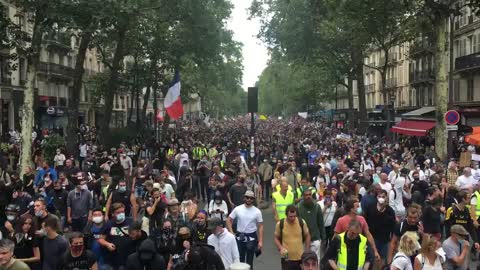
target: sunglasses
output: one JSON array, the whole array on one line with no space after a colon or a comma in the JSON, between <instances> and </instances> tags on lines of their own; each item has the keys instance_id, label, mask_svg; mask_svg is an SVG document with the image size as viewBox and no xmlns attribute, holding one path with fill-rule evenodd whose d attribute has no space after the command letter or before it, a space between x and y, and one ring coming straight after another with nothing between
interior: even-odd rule
<instances>
[{"instance_id":1,"label":"sunglasses","mask_svg":"<svg viewBox=\"0 0 480 270\"><path fill-rule=\"evenodd\" d=\"M253 197L245 196L245 199L249 200L253 200L256 198Z\"/></svg>"}]
</instances>

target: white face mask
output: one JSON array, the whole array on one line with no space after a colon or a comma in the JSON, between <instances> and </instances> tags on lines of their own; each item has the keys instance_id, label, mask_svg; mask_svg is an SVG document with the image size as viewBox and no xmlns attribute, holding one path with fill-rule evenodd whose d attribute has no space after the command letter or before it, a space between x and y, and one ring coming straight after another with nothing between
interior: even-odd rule
<instances>
[{"instance_id":1,"label":"white face mask","mask_svg":"<svg viewBox=\"0 0 480 270\"><path fill-rule=\"evenodd\" d=\"M385 198L378 198L377 201L378 199L378 203L383 204L385 203Z\"/></svg>"},{"instance_id":2,"label":"white face mask","mask_svg":"<svg viewBox=\"0 0 480 270\"><path fill-rule=\"evenodd\" d=\"M97 216L92 218L93 223L98 224L102 223L104 219L102 216Z\"/></svg>"}]
</instances>

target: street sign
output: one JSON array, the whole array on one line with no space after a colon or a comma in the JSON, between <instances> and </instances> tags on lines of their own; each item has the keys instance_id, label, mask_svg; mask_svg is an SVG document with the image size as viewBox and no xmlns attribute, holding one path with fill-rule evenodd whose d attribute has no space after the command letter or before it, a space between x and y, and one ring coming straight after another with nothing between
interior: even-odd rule
<instances>
[{"instance_id":1,"label":"street sign","mask_svg":"<svg viewBox=\"0 0 480 270\"><path fill-rule=\"evenodd\" d=\"M458 130L458 126L456 125L447 125L446 128L447 131L456 131Z\"/></svg>"},{"instance_id":2,"label":"street sign","mask_svg":"<svg viewBox=\"0 0 480 270\"><path fill-rule=\"evenodd\" d=\"M445 122L449 125L456 125L460 120L460 116L458 112L454 110L450 110L445 113Z\"/></svg>"},{"instance_id":3,"label":"street sign","mask_svg":"<svg viewBox=\"0 0 480 270\"><path fill-rule=\"evenodd\" d=\"M48 115L52 115L55 114L55 108L51 106L49 107L48 107L46 111Z\"/></svg>"}]
</instances>

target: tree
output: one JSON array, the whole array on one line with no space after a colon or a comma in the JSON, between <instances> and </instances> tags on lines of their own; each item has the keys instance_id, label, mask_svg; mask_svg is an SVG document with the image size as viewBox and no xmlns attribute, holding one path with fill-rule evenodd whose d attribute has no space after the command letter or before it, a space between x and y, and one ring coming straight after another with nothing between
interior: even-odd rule
<instances>
[{"instance_id":1,"label":"tree","mask_svg":"<svg viewBox=\"0 0 480 270\"><path fill-rule=\"evenodd\" d=\"M33 32L30 39L28 34L23 36L29 41L29 46L25 40L17 40L13 42L18 44L17 50L25 52L27 59L27 77L26 88L24 91L24 101L22 109L21 136L22 140L21 151L21 171L20 175L23 176L27 167L31 166L32 140L32 135L34 119L34 113L33 109L34 103L34 94L35 82L37 74L37 70L40 60L40 54L43 36L45 31L56 28L56 23L61 21L61 11L63 8L63 2L54 0L19 0L14 2L15 6L23 12L30 15L33 26ZM13 38L19 37L14 35Z\"/></svg>"}]
</instances>

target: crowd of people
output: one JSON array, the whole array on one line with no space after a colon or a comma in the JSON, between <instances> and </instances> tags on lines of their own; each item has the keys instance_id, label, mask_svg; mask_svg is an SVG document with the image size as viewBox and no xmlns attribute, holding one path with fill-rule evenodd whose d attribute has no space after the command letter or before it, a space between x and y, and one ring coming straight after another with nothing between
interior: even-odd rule
<instances>
[{"instance_id":1,"label":"crowd of people","mask_svg":"<svg viewBox=\"0 0 480 270\"><path fill-rule=\"evenodd\" d=\"M442 163L436 155L431 138L399 138L394 142L338 129L329 123L308 121L299 118L261 121L256 125L253 140L244 117L214 122L208 127L179 122L161 141L130 139L111 149L97 143L94 129L84 128L76 153L67 153L63 147L59 148L53 160L33 159L32 166L22 178L2 164L0 175L0 268L9 270L138 269L234 269L237 262L247 263L253 270L255 257L261 256L265 245L273 245L277 248L282 270L355 269L469 269L479 247L480 173L478 162L470 160L476 148L465 145L460 159ZM264 226L264 211L273 211L273 227ZM274 243L264 242L265 234L273 234Z\"/></svg>"}]
</instances>

